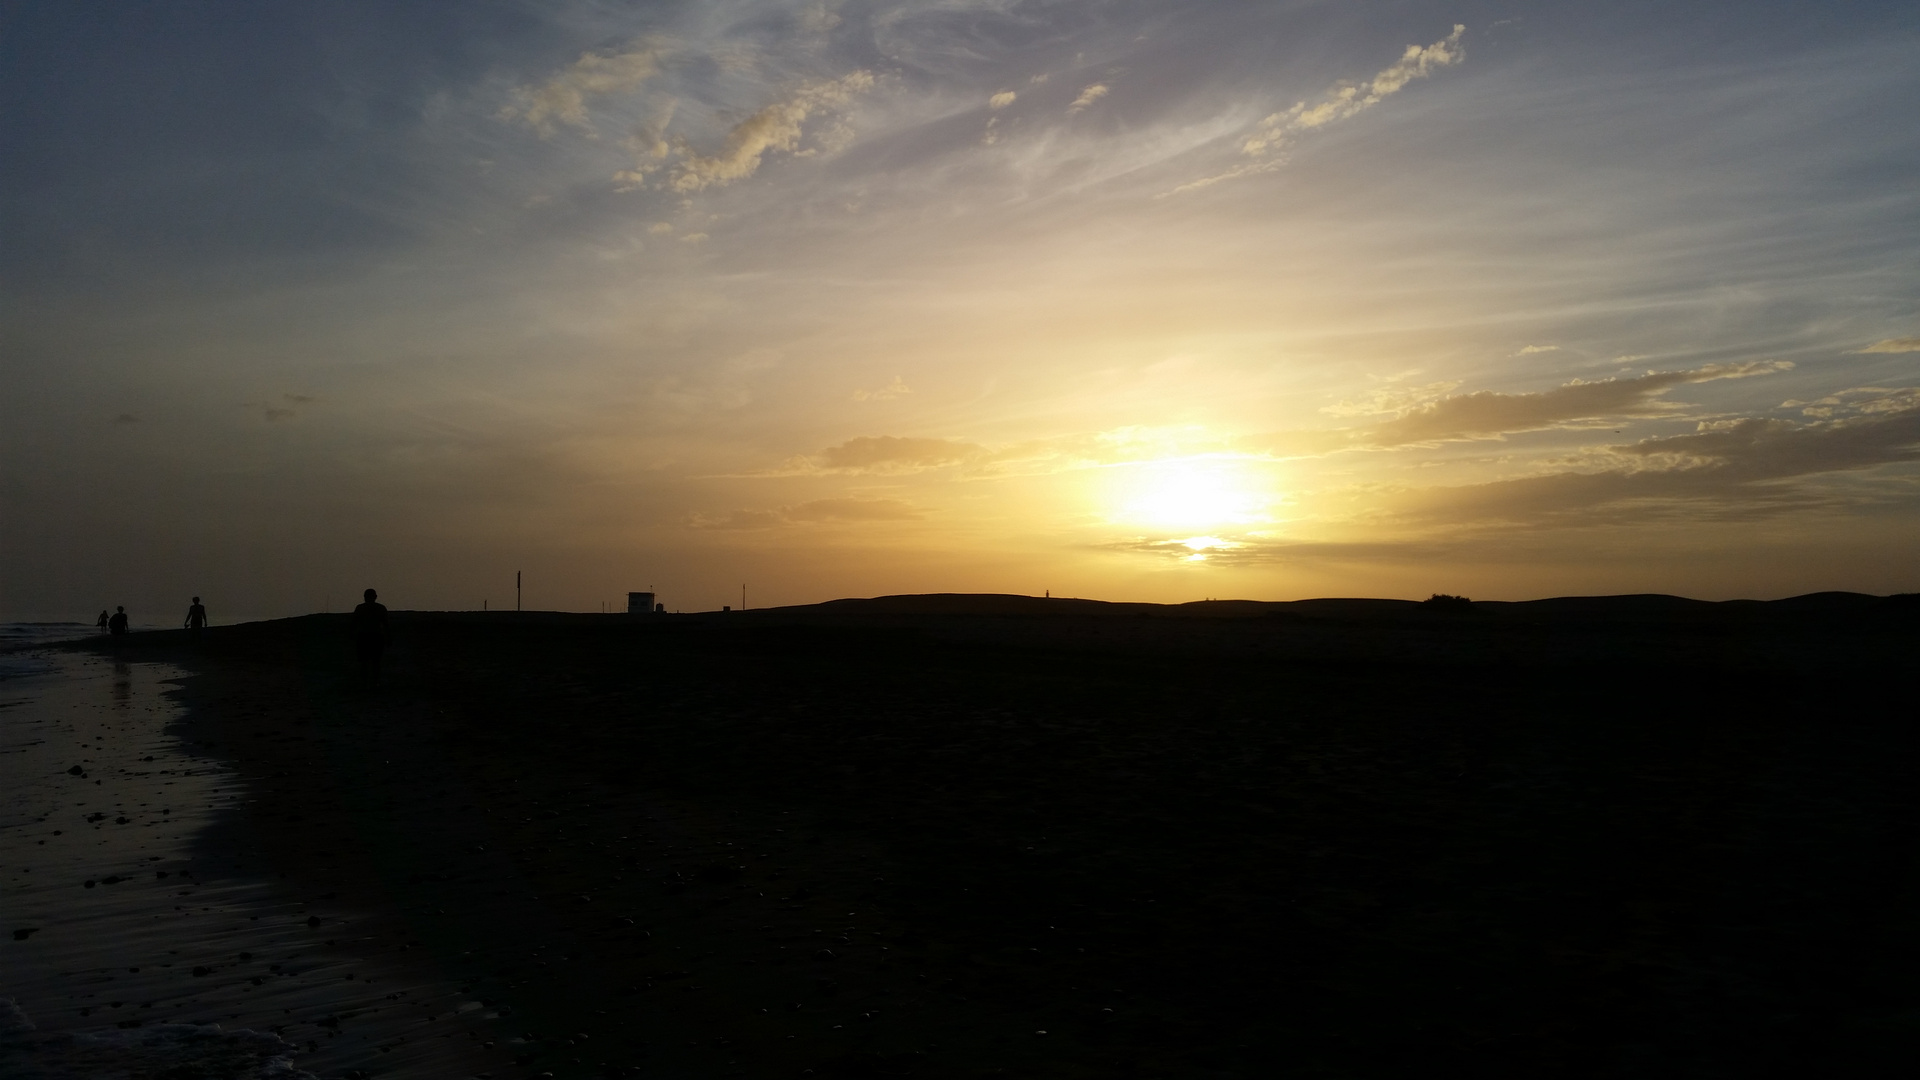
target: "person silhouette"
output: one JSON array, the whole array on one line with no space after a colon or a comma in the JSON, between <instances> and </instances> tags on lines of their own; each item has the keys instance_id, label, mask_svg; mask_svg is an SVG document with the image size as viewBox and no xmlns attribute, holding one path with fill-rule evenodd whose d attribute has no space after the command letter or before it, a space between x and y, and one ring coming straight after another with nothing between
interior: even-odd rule
<instances>
[{"instance_id":1,"label":"person silhouette","mask_svg":"<svg viewBox=\"0 0 1920 1080\"><path fill-rule=\"evenodd\" d=\"M97 617L96 626L99 633L107 633L110 619L109 612L103 608Z\"/></svg>"},{"instance_id":2,"label":"person silhouette","mask_svg":"<svg viewBox=\"0 0 1920 1080\"><path fill-rule=\"evenodd\" d=\"M118 606L114 615L108 619L108 632L115 637L123 636L128 633L128 617L125 612L124 606Z\"/></svg>"},{"instance_id":3,"label":"person silhouette","mask_svg":"<svg viewBox=\"0 0 1920 1080\"><path fill-rule=\"evenodd\" d=\"M208 618L206 610L199 597L194 596L186 617L185 628L196 633L204 629L207 624Z\"/></svg>"},{"instance_id":4,"label":"person silhouette","mask_svg":"<svg viewBox=\"0 0 1920 1080\"><path fill-rule=\"evenodd\" d=\"M351 626L363 680L370 685L378 682L382 657L387 639L386 625L387 607L377 603L377 591L369 588L364 591L364 602L355 608L351 616Z\"/></svg>"}]
</instances>

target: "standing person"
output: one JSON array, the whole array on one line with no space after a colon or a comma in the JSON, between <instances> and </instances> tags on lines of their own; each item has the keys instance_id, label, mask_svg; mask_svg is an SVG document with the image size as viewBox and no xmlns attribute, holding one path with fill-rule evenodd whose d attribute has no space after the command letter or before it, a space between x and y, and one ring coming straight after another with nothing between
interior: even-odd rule
<instances>
[{"instance_id":1,"label":"standing person","mask_svg":"<svg viewBox=\"0 0 1920 1080\"><path fill-rule=\"evenodd\" d=\"M204 629L208 620L206 609L202 604L200 597L194 596L186 617L185 628L196 633Z\"/></svg>"},{"instance_id":2,"label":"standing person","mask_svg":"<svg viewBox=\"0 0 1920 1080\"><path fill-rule=\"evenodd\" d=\"M108 633L110 617L107 610L103 609L98 616L95 624L99 633Z\"/></svg>"},{"instance_id":3,"label":"standing person","mask_svg":"<svg viewBox=\"0 0 1920 1080\"><path fill-rule=\"evenodd\" d=\"M118 606L114 615L110 617L107 624L109 633L116 637L125 636L128 632L128 617L125 612L124 606Z\"/></svg>"},{"instance_id":4,"label":"standing person","mask_svg":"<svg viewBox=\"0 0 1920 1080\"><path fill-rule=\"evenodd\" d=\"M377 684L381 661L387 638L386 626L387 608L377 602L377 591L369 587L364 592L364 602L356 607L351 616L351 626L363 679L369 685Z\"/></svg>"}]
</instances>

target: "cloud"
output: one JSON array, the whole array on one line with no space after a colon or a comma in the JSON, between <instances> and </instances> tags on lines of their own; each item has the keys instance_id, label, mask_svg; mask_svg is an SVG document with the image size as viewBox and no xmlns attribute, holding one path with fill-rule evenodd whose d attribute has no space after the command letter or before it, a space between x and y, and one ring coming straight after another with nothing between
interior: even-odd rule
<instances>
[{"instance_id":1,"label":"cloud","mask_svg":"<svg viewBox=\"0 0 1920 1080\"><path fill-rule=\"evenodd\" d=\"M815 35L824 35L842 23L840 16L829 8L828 4L822 2L814 4L802 11L798 19L798 25L803 32Z\"/></svg>"},{"instance_id":2,"label":"cloud","mask_svg":"<svg viewBox=\"0 0 1920 1080\"><path fill-rule=\"evenodd\" d=\"M1396 561L1434 557L1445 554L1447 549L1432 543L1404 541L1365 542L1289 541L1258 537L1231 539L1209 536L1165 539L1138 537L1100 545L1106 550L1146 554L1186 564L1206 564L1222 568L1315 562Z\"/></svg>"},{"instance_id":3,"label":"cloud","mask_svg":"<svg viewBox=\"0 0 1920 1080\"><path fill-rule=\"evenodd\" d=\"M1334 416L1373 416L1389 413L1402 413L1444 397L1461 384L1457 379L1425 384L1404 385L1396 378L1387 380L1388 385L1376 387L1358 400L1344 400L1322 408L1320 412Z\"/></svg>"},{"instance_id":4,"label":"cloud","mask_svg":"<svg viewBox=\"0 0 1920 1080\"><path fill-rule=\"evenodd\" d=\"M911 390L897 374L889 384L879 389L870 391L858 388L852 395L852 399L857 401L878 400L886 400L912 394Z\"/></svg>"},{"instance_id":5,"label":"cloud","mask_svg":"<svg viewBox=\"0 0 1920 1080\"><path fill-rule=\"evenodd\" d=\"M1016 91L1008 90L993 94L989 100L989 107L995 110L1002 109L1013 104L1017 98Z\"/></svg>"},{"instance_id":6,"label":"cloud","mask_svg":"<svg viewBox=\"0 0 1920 1080\"><path fill-rule=\"evenodd\" d=\"M1275 156L1303 133L1344 121L1377 104L1415 80L1428 77L1435 69L1460 63L1465 58L1461 43L1466 27L1457 23L1449 36L1426 46L1408 45L1401 58L1366 81L1340 84L1328 89L1316 103L1298 102L1289 109L1266 116L1243 139L1240 152L1251 160L1216 175L1185 183L1163 194L1178 194L1248 175L1271 171L1280 164Z\"/></svg>"},{"instance_id":7,"label":"cloud","mask_svg":"<svg viewBox=\"0 0 1920 1080\"><path fill-rule=\"evenodd\" d=\"M1852 405L1853 416L1802 423L1775 418L1759 417L1703 422L1694 433L1654 438L1614 449L1619 453L1680 469L1707 468L1728 470L1744 479L1768 479L1856 469L1917 458L1915 446L1920 443L1920 388L1887 392Z\"/></svg>"},{"instance_id":8,"label":"cloud","mask_svg":"<svg viewBox=\"0 0 1920 1080\"><path fill-rule=\"evenodd\" d=\"M1400 510L1411 517L1459 523L1491 519L1522 521L1599 519L1609 521L1666 516L1748 518L1833 503L1839 496L1799 483L1807 478L1920 460L1920 389L1905 389L1854 399L1852 416L1802 423L1763 416L1704 423L1693 433L1652 438L1608 450L1619 466L1594 472L1567 471L1477 485L1428 489L1403 496Z\"/></svg>"},{"instance_id":9,"label":"cloud","mask_svg":"<svg viewBox=\"0 0 1920 1080\"><path fill-rule=\"evenodd\" d=\"M517 103L503 107L497 115L502 120L522 123L546 137L552 134L558 122L591 134L593 130L586 108L588 99L635 88L659 72L660 49L658 42L637 43L630 51L608 55L585 53L575 62L540 86L518 88L515 92Z\"/></svg>"},{"instance_id":10,"label":"cloud","mask_svg":"<svg viewBox=\"0 0 1920 1080\"><path fill-rule=\"evenodd\" d=\"M1261 123L1263 127L1284 132L1315 129L1350 118L1397 92L1411 81L1429 76L1434 68L1455 65L1465 57L1460 44L1465 26L1457 23L1448 37L1424 47L1409 44L1399 61L1362 83L1341 85L1329 90L1316 104L1297 103L1284 114L1275 114Z\"/></svg>"},{"instance_id":11,"label":"cloud","mask_svg":"<svg viewBox=\"0 0 1920 1080\"><path fill-rule=\"evenodd\" d=\"M1548 352L1559 351L1560 347L1556 345L1537 345L1529 344L1517 351L1514 355L1528 355Z\"/></svg>"},{"instance_id":12,"label":"cloud","mask_svg":"<svg viewBox=\"0 0 1920 1080\"><path fill-rule=\"evenodd\" d=\"M139 418L133 414L124 412L114 417L112 422L116 424L134 424L139 422Z\"/></svg>"},{"instance_id":13,"label":"cloud","mask_svg":"<svg viewBox=\"0 0 1920 1080\"><path fill-rule=\"evenodd\" d=\"M1342 417L1395 413L1393 418L1370 428L1292 430L1237 437L1233 443L1239 450L1279 457L1310 457L1357 449L1384 449L1469 439L1497 439L1507 434L1596 423L1612 418L1670 415L1684 407L1660 399L1673 386L1789 371L1794 365L1785 361L1759 361L1646 374L1635 378L1570 383L1541 393L1509 394L1487 391L1451 396L1457 381L1401 386L1397 377L1358 400L1343 400L1320 411ZM1785 408L1807 403L1787 402ZM1824 409L1832 402L1814 403Z\"/></svg>"},{"instance_id":14,"label":"cloud","mask_svg":"<svg viewBox=\"0 0 1920 1080\"><path fill-rule=\"evenodd\" d=\"M903 501L891 499L833 498L813 501L769 510L738 510L719 516L696 515L688 522L692 527L706 529L763 529L817 523L919 520L924 516L918 509Z\"/></svg>"},{"instance_id":15,"label":"cloud","mask_svg":"<svg viewBox=\"0 0 1920 1080\"><path fill-rule=\"evenodd\" d=\"M1775 373L1792 369L1786 361L1761 361L1737 364L1715 365L1685 371L1651 372L1635 378L1588 382L1576 381L1550 391L1530 394L1509 394L1487 391L1445 397L1416 407L1358 437L1362 445L1389 447L1471 438L1497 438L1502 434L1550 428L1610 417L1659 415L1679 407L1657 399L1668 390L1679 385Z\"/></svg>"},{"instance_id":16,"label":"cloud","mask_svg":"<svg viewBox=\"0 0 1920 1080\"><path fill-rule=\"evenodd\" d=\"M1205 454L1245 456L1245 451L1234 449L1230 440L1197 427L1168 429L1124 427L1100 432L1082 432L990 447L957 440L882 436L857 438L812 455L790 458L775 470L742 475L765 476L815 475L835 472L893 474L920 472L936 468L959 467L958 478L979 479L1048 475L1109 465Z\"/></svg>"},{"instance_id":17,"label":"cloud","mask_svg":"<svg viewBox=\"0 0 1920 1080\"><path fill-rule=\"evenodd\" d=\"M280 396L286 405L277 404L273 402L243 402L243 407L262 409L265 421L272 422L295 418L301 409L316 402L318 398L308 395L285 393Z\"/></svg>"},{"instance_id":18,"label":"cloud","mask_svg":"<svg viewBox=\"0 0 1920 1080\"><path fill-rule=\"evenodd\" d=\"M650 390L655 401L684 414L697 414L742 408L754 400L754 388L764 373L778 367L783 357L778 350L755 348L716 364L705 365L696 376L667 375L656 380Z\"/></svg>"},{"instance_id":19,"label":"cloud","mask_svg":"<svg viewBox=\"0 0 1920 1080\"><path fill-rule=\"evenodd\" d=\"M966 462L984 455L985 449L977 445L953 440L881 436L856 438L822 451L810 461L816 469L832 471L885 472L916 471Z\"/></svg>"},{"instance_id":20,"label":"cloud","mask_svg":"<svg viewBox=\"0 0 1920 1080\"><path fill-rule=\"evenodd\" d=\"M1906 337L1885 339L1858 350L1853 350L1853 354L1898 353L1907 353L1920 352L1920 338Z\"/></svg>"},{"instance_id":21,"label":"cloud","mask_svg":"<svg viewBox=\"0 0 1920 1080\"><path fill-rule=\"evenodd\" d=\"M923 516L921 512L906 502L893 499L836 498L813 501L786 508L785 512L789 519L798 522L844 521L916 520Z\"/></svg>"},{"instance_id":22,"label":"cloud","mask_svg":"<svg viewBox=\"0 0 1920 1080\"><path fill-rule=\"evenodd\" d=\"M683 138L671 142L672 151L682 156L665 186L679 193L691 193L733 182L754 175L766 155L773 152L797 153L806 122L815 115L844 106L855 94L874 87L876 79L864 69L836 79L804 85L785 100L766 106L731 129L721 150L710 156L699 155ZM617 174L615 179L635 185L657 166L642 159L634 170ZM646 152L658 157L650 147Z\"/></svg>"},{"instance_id":23,"label":"cloud","mask_svg":"<svg viewBox=\"0 0 1920 1080\"><path fill-rule=\"evenodd\" d=\"M1110 88L1104 84L1096 83L1085 88L1068 107L1067 111L1068 115L1073 115L1087 108L1109 93Z\"/></svg>"},{"instance_id":24,"label":"cloud","mask_svg":"<svg viewBox=\"0 0 1920 1080\"><path fill-rule=\"evenodd\" d=\"M1269 432L1240 437L1234 440L1235 449L1272 458L1301 458L1322 456L1356 448L1356 442L1352 432L1343 430L1306 430Z\"/></svg>"},{"instance_id":25,"label":"cloud","mask_svg":"<svg viewBox=\"0 0 1920 1080\"><path fill-rule=\"evenodd\" d=\"M1790 400L1782 403L1782 408L1800 408L1803 415L1827 419L1848 413L1863 414L1894 412L1920 405L1920 388L1904 388L1894 389L1874 387L1845 390L1812 402Z\"/></svg>"}]
</instances>

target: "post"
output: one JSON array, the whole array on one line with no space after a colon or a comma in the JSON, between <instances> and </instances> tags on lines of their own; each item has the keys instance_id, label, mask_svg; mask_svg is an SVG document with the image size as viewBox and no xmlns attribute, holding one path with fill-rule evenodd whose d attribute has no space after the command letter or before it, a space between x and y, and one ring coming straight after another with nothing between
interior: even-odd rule
<instances>
[{"instance_id":1,"label":"post","mask_svg":"<svg viewBox=\"0 0 1920 1080\"><path fill-rule=\"evenodd\" d=\"M522 575L520 571L516 571L516 612L521 611L521 579Z\"/></svg>"}]
</instances>

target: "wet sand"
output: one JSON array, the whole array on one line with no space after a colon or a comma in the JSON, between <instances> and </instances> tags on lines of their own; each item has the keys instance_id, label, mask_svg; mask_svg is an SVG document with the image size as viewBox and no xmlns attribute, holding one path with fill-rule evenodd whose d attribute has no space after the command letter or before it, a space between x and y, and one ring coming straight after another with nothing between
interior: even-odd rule
<instances>
[{"instance_id":1,"label":"wet sand","mask_svg":"<svg viewBox=\"0 0 1920 1080\"><path fill-rule=\"evenodd\" d=\"M469 1074L483 1057L471 1048L473 1023L422 1024L425 1014L456 1012L474 1022L485 1012L442 973L428 965L393 963L384 939L396 933L380 911L356 908L349 897L302 888L330 859L292 880L263 849L247 813L273 778L235 767L211 741L189 739L175 694L187 672L166 663L45 653L27 654L28 670L0 683L1 778L0 864L8 939L0 996L12 1000L0 1037L0 1075L13 1076L151 1075L184 1068L205 1079L293 1074L273 1070L292 1060L329 1077L376 1070L379 1075L431 1077ZM450 1046L432 1041L451 1035L466 1041Z\"/></svg>"},{"instance_id":2,"label":"wet sand","mask_svg":"<svg viewBox=\"0 0 1920 1080\"><path fill-rule=\"evenodd\" d=\"M397 613L390 669L378 690L359 687L338 616L182 634L137 635L122 655L181 666L179 738L246 777L245 798L196 836L191 862L207 868L238 861L314 915L352 928L274 946L376 971L372 992L336 1010L339 1036L287 1035L339 1056L301 1068L397 1074L423 1043L462 1051L458 1069L501 1076L1261 1076L1280 1070L1337 1077L1498 1070L1560 1075L1786 1075L1812 1066L1870 1076L1910 1059L1920 997L1911 987L1920 745L1904 701L1920 637L1910 605L1861 599L1753 608L1640 604L1479 610L1454 618L1408 606L1113 610L933 600L665 618Z\"/></svg>"}]
</instances>

